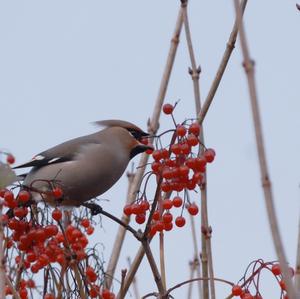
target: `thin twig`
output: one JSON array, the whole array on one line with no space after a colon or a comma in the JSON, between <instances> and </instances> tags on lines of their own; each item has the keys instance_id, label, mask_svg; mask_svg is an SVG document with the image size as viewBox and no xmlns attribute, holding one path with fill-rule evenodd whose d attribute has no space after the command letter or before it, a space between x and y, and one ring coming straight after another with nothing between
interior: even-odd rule
<instances>
[{"instance_id":1,"label":"thin twig","mask_svg":"<svg viewBox=\"0 0 300 299\"><path fill-rule=\"evenodd\" d=\"M178 288L186 284L201 280L200 281L213 279L215 281L222 282L231 286L232 286L235 284L231 282L224 279L218 278L213 278L210 277L206 278L196 278L184 281L167 290L167 291L166 295L171 294L169 293Z\"/></svg>"},{"instance_id":2,"label":"thin twig","mask_svg":"<svg viewBox=\"0 0 300 299\"><path fill-rule=\"evenodd\" d=\"M238 30L237 19L236 19L232 30L224 53L220 64L212 84L201 110L199 114L198 115L198 120L201 125L211 104L213 100L224 73L231 55L234 48L238 32ZM248 0L242 0L241 3L241 11L244 12L246 5Z\"/></svg>"},{"instance_id":3,"label":"thin twig","mask_svg":"<svg viewBox=\"0 0 300 299\"><path fill-rule=\"evenodd\" d=\"M234 0L234 2L240 35L240 40L244 61L243 63L247 79L250 97L254 125L256 138L257 149L258 155L263 189L266 207L274 244L279 261L282 272L283 278L286 284L288 296L291 299L297 299L296 291L292 282L291 276L289 275L289 271L284 249L279 231L279 227L276 215L272 191L271 182L269 176L265 152L261 121L256 88L254 70L254 64L250 57L247 41L242 19L242 13L239 5L238 0Z\"/></svg>"}]
</instances>

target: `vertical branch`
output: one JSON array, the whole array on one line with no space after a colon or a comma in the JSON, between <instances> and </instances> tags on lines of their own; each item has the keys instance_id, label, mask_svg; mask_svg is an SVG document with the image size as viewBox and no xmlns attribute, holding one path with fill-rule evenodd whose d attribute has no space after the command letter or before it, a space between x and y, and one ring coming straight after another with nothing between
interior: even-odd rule
<instances>
[{"instance_id":1,"label":"vertical branch","mask_svg":"<svg viewBox=\"0 0 300 299\"><path fill-rule=\"evenodd\" d=\"M194 277L195 268L194 263L196 261L192 260L194 261L189 262L190 272L190 278L188 279L192 280ZM188 288L187 299L191 299L192 297L192 289L193 285L191 282L189 285L188 283ZM202 292L200 292L199 295L200 295L199 298L201 298L202 294Z\"/></svg>"},{"instance_id":2,"label":"vertical branch","mask_svg":"<svg viewBox=\"0 0 300 299\"><path fill-rule=\"evenodd\" d=\"M176 54L183 20L182 15L182 8L181 8L178 15L169 51L165 68L163 74L157 97L153 112L152 117L148 122L148 131L153 134L155 134L159 126L159 119L163 103L168 85ZM141 183L142 179L148 159L148 155L143 154L140 160L139 165L137 171L130 188L129 193L128 202L132 203L135 197L135 193ZM133 263L132 271L127 274L124 284L124 296L129 288L128 282L130 284L139 264L137 265ZM144 251L139 249L139 256L134 260L138 263L140 263L144 255ZM113 251L117 251L116 247L121 247L120 243L116 242ZM110 286L112 282L105 283ZM112 269L108 268L108 273ZM111 268L112 263L108 264ZM125 235L125 232L122 233ZM120 233L121 227L119 231Z\"/></svg>"},{"instance_id":3,"label":"vertical branch","mask_svg":"<svg viewBox=\"0 0 300 299\"><path fill-rule=\"evenodd\" d=\"M138 287L137 281L135 277L134 277L132 281L134 296L135 294L135 299L140 299L140 297ZM131 267L131 261L129 256L128 259L127 257L129 267ZM124 281L123 283L123 290L124 288ZM125 277L124 280L125 282Z\"/></svg>"},{"instance_id":4,"label":"vertical branch","mask_svg":"<svg viewBox=\"0 0 300 299\"><path fill-rule=\"evenodd\" d=\"M112 281L115 271L120 255L120 253L122 248L126 233L126 229L122 226L120 224L115 240L114 245L106 271L105 280L105 285L107 289L111 289ZM128 189L126 203L127 204L131 203L131 196L130 192L131 188L135 175L134 173L127 173L128 181ZM130 217L126 216L128 215L123 214L121 218L121 221L127 225L128 225L130 221Z\"/></svg>"},{"instance_id":5,"label":"vertical branch","mask_svg":"<svg viewBox=\"0 0 300 299\"><path fill-rule=\"evenodd\" d=\"M165 289L166 287L166 276L165 265L164 248L164 234L165 233L161 232L159 234L159 242L160 246L159 250L160 254L160 267L161 273L162 283Z\"/></svg>"},{"instance_id":6,"label":"vertical branch","mask_svg":"<svg viewBox=\"0 0 300 299\"><path fill-rule=\"evenodd\" d=\"M123 290L123 294L121 295L125 296L134 278L139 266L140 265L145 254L145 251L143 246L141 245L132 263L132 264L127 272L127 274L124 281ZM117 297L117 299L120 299L120 293Z\"/></svg>"},{"instance_id":7,"label":"vertical branch","mask_svg":"<svg viewBox=\"0 0 300 299\"><path fill-rule=\"evenodd\" d=\"M234 0L234 2L240 35L240 42L244 60L243 64L247 79L253 118L256 140L260 169L265 201L269 222L275 248L279 261L282 272L283 278L286 284L288 296L291 299L297 299L296 291L293 285L291 277L289 273L287 262L279 230L279 227L276 215L272 191L271 182L269 176L265 152L261 121L256 88L254 70L254 63L250 57L246 35L243 24L242 17L242 13L239 7L238 0Z\"/></svg>"},{"instance_id":8,"label":"vertical branch","mask_svg":"<svg viewBox=\"0 0 300 299\"><path fill-rule=\"evenodd\" d=\"M203 298L209 298L209 290L208 283L210 283L211 294L211 298L215 299L215 294L214 275L211 249L210 238L208 239L205 234L202 233L202 259L203 285ZM200 90L199 81L200 67L197 67L193 48L190 30L187 11L185 6L184 13L184 21L186 37L190 56L191 64L192 68L188 71L191 75L193 82L195 103L196 109L196 115L200 114L201 105ZM205 173L204 178L204 182L201 188L201 226L206 232L209 226L208 221L207 194L207 177ZM201 129L200 140L203 145L204 143L204 134L202 124ZM199 155L202 153L203 149L199 150ZM208 276L210 278L208 281Z\"/></svg>"},{"instance_id":9,"label":"vertical branch","mask_svg":"<svg viewBox=\"0 0 300 299\"><path fill-rule=\"evenodd\" d=\"M183 21L183 8L184 4L183 3L179 11L172 39L171 40L171 44L168 55L165 67L162 78L157 97L156 102L150 123L151 129L155 132L157 131L161 109L166 93L171 73L173 67L176 54L179 42L179 39L182 27Z\"/></svg>"},{"instance_id":10,"label":"vertical branch","mask_svg":"<svg viewBox=\"0 0 300 299\"><path fill-rule=\"evenodd\" d=\"M149 241L147 239L142 241L142 245L143 245L147 258L153 274L156 284L158 288L159 292L161 298L165 295L166 291L161 278L160 274L156 265L155 260L153 256L152 252L149 245Z\"/></svg>"},{"instance_id":11,"label":"vertical branch","mask_svg":"<svg viewBox=\"0 0 300 299\"><path fill-rule=\"evenodd\" d=\"M199 260L199 250L197 245L197 241L195 225L194 219L192 215L190 215L191 225L192 232L192 236L194 248L194 256L192 264L193 274L196 270L197 274L197 277L201 277L201 272ZM201 281L199 281L197 282L198 286L199 298L203 298L202 288L201 285ZM192 276L191 279L193 278Z\"/></svg>"},{"instance_id":12,"label":"vertical branch","mask_svg":"<svg viewBox=\"0 0 300 299\"><path fill-rule=\"evenodd\" d=\"M228 40L227 45L220 64L212 84L208 94L204 102L201 110L198 116L199 123L202 124L202 123L211 104L213 100L224 73L231 55L234 48L238 32L238 28L237 17ZM243 14L248 0L242 0L240 5L241 9L241 13Z\"/></svg>"}]
</instances>

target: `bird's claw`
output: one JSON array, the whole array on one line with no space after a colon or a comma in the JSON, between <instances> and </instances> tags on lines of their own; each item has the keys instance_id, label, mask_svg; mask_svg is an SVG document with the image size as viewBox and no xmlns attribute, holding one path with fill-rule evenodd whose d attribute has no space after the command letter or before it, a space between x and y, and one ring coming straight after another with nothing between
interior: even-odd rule
<instances>
[{"instance_id":1,"label":"bird's claw","mask_svg":"<svg viewBox=\"0 0 300 299\"><path fill-rule=\"evenodd\" d=\"M82 205L90 209L91 211L92 216L98 215L99 214L103 211L102 207L94 203L86 203L82 204Z\"/></svg>"}]
</instances>

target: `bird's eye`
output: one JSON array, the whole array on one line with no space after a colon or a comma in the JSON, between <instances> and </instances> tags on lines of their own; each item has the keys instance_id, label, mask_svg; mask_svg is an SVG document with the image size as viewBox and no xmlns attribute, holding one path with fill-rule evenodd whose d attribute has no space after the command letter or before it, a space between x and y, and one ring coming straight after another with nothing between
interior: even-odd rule
<instances>
[{"instance_id":1,"label":"bird's eye","mask_svg":"<svg viewBox=\"0 0 300 299\"><path fill-rule=\"evenodd\" d=\"M134 130L128 130L128 131L135 139L139 140L143 137L142 136L141 132Z\"/></svg>"}]
</instances>

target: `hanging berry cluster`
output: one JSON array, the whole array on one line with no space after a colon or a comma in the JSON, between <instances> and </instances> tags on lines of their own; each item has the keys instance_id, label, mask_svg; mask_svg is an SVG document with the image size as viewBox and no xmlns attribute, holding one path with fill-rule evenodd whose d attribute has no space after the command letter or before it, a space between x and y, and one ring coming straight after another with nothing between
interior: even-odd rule
<instances>
[{"instance_id":1,"label":"hanging berry cluster","mask_svg":"<svg viewBox=\"0 0 300 299\"><path fill-rule=\"evenodd\" d=\"M238 297L242 299L263 299L263 296L260 291L261 284L260 280L260 276L263 271L268 271L273 274L279 286L281 292L280 297L282 299L288 299L286 292L286 287L285 283L282 278L282 274L280 266L277 262L265 262L260 259L250 263L244 276L239 282L238 284L233 285L231 293L232 297ZM292 278L294 275L294 269L290 267L288 272Z\"/></svg>"},{"instance_id":2,"label":"hanging berry cluster","mask_svg":"<svg viewBox=\"0 0 300 299\"><path fill-rule=\"evenodd\" d=\"M156 181L160 183L160 190L166 194L167 198L160 200L152 217L150 236L153 236L156 232L173 230L173 216L170 209L176 208L180 208L180 215L176 217L174 222L177 227L183 227L186 221L183 215L183 209L186 208L191 216L197 215L199 210L197 204L190 202L188 192L195 190L204 183L204 174L206 171L206 165L214 161L215 153L214 149L207 149L200 141L201 128L198 122L194 121L186 121L180 124L176 124L173 114L175 106L166 103L163 107L164 114L171 115L175 128L164 133L154 140L155 146L155 150L147 153L152 155L153 161L151 164L151 173L148 175L156 175ZM129 216L135 214L135 221L139 224L146 222L146 214L152 207L147 200L144 191L142 195L134 204L124 206L124 213ZM170 132L172 133L171 141L169 145L164 147L159 137ZM174 191L176 194L172 199L171 195Z\"/></svg>"}]
</instances>

